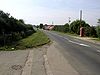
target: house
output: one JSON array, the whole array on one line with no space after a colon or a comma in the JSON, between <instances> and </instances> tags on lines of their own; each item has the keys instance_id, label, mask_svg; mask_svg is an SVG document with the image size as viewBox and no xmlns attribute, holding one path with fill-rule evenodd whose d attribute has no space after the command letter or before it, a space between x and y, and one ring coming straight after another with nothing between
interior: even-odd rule
<instances>
[{"instance_id":1,"label":"house","mask_svg":"<svg viewBox=\"0 0 100 75\"><path fill-rule=\"evenodd\" d=\"M52 30L54 27L54 25L49 25L45 24L43 28L45 30Z\"/></svg>"}]
</instances>

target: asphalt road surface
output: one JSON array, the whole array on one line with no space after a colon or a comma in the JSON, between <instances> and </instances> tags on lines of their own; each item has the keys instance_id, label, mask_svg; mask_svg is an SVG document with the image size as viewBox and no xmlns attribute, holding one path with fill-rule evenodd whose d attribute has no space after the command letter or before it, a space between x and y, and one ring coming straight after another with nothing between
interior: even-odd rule
<instances>
[{"instance_id":1,"label":"asphalt road surface","mask_svg":"<svg viewBox=\"0 0 100 75\"><path fill-rule=\"evenodd\" d=\"M71 36L64 35L60 35L54 32L47 31L43 31L49 36L50 39L57 42L62 48L63 49L59 50L63 55L69 62L80 75L100 75L100 45L92 43L85 41L70 37Z\"/></svg>"}]
</instances>

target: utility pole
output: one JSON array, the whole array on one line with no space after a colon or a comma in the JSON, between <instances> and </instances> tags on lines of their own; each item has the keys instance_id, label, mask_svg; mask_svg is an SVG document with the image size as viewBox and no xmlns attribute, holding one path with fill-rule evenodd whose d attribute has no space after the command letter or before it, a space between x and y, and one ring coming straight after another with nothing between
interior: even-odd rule
<instances>
[{"instance_id":1,"label":"utility pole","mask_svg":"<svg viewBox=\"0 0 100 75\"><path fill-rule=\"evenodd\" d=\"M69 21L68 19L69 29L69 33L70 31L70 24L71 20L70 19L72 18L68 17Z\"/></svg>"},{"instance_id":2,"label":"utility pole","mask_svg":"<svg viewBox=\"0 0 100 75\"><path fill-rule=\"evenodd\" d=\"M54 24L53 20L52 22L52 26Z\"/></svg>"},{"instance_id":3,"label":"utility pole","mask_svg":"<svg viewBox=\"0 0 100 75\"><path fill-rule=\"evenodd\" d=\"M84 35L84 28L82 26L82 10L80 10L80 36L83 37Z\"/></svg>"},{"instance_id":4,"label":"utility pole","mask_svg":"<svg viewBox=\"0 0 100 75\"><path fill-rule=\"evenodd\" d=\"M70 21L71 18L69 16L69 21L68 22L70 26L71 19Z\"/></svg>"},{"instance_id":5,"label":"utility pole","mask_svg":"<svg viewBox=\"0 0 100 75\"><path fill-rule=\"evenodd\" d=\"M81 26L82 19L82 10L80 10L80 28L82 25Z\"/></svg>"}]
</instances>

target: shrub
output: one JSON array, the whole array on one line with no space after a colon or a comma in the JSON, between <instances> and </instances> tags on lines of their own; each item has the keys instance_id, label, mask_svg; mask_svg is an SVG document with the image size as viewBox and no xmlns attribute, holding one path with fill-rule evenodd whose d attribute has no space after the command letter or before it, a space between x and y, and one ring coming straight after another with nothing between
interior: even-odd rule
<instances>
[{"instance_id":1,"label":"shrub","mask_svg":"<svg viewBox=\"0 0 100 75\"><path fill-rule=\"evenodd\" d=\"M100 26L97 26L96 29L98 38L100 38Z\"/></svg>"}]
</instances>

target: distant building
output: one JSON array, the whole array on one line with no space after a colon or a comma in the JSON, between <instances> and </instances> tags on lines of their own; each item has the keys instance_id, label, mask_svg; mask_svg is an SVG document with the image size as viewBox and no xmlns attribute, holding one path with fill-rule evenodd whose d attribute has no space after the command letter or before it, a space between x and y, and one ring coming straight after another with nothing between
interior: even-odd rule
<instances>
[{"instance_id":1,"label":"distant building","mask_svg":"<svg viewBox=\"0 0 100 75\"><path fill-rule=\"evenodd\" d=\"M44 30L52 30L54 27L54 25L49 25L45 24L44 26Z\"/></svg>"}]
</instances>

